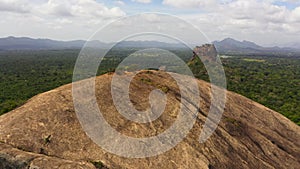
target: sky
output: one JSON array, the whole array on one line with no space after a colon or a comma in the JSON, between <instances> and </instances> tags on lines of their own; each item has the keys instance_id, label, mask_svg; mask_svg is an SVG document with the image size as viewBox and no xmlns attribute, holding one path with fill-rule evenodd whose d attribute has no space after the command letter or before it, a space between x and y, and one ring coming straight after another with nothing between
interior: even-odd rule
<instances>
[{"instance_id":1,"label":"sky","mask_svg":"<svg viewBox=\"0 0 300 169\"><path fill-rule=\"evenodd\" d=\"M281 45L300 43L300 0L0 0L0 14L2 18L0 21L0 37L15 36L19 37L48 38L58 40L76 40L80 39L85 40L89 39L94 33L102 27L120 18L146 12L153 12L170 14L180 18L194 25L202 31L211 40L220 40L229 37L239 40L245 40L252 41L264 46Z\"/></svg>"}]
</instances>

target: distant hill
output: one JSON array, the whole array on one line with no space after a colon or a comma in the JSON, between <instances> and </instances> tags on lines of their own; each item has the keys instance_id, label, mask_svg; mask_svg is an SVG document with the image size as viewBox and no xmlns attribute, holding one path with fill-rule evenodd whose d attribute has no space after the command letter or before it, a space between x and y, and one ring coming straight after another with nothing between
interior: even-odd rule
<instances>
[{"instance_id":1,"label":"distant hill","mask_svg":"<svg viewBox=\"0 0 300 169\"><path fill-rule=\"evenodd\" d=\"M36 39L25 37L14 37L10 36L5 38L0 38L0 51L15 50L41 50L62 49L79 49L83 47L83 46L87 41L82 40L66 41L60 41L48 39ZM125 41L123 42L117 43L116 47L125 48L155 48L153 47L162 48L179 48L184 47L184 45L172 43L168 43L155 41ZM90 45L94 47L101 47L101 48L110 46L112 44L108 43L104 43L99 41L90 41L89 44Z\"/></svg>"},{"instance_id":2,"label":"distant hill","mask_svg":"<svg viewBox=\"0 0 300 169\"><path fill-rule=\"evenodd\" d=\"M293 43L288 43L281 45L284 47L289 47L293 48L300 49L300 42L291 42Z\"/></svg>"},{"instance_id":3,"label":"distant hill","mask_svg":"<svg viewBox=\"0 0 300 169\"><path fill-rule=\"evenodd\" d=\"M47 39L34 39L26 37L15 37L9 36L11 37L4 38L0 38L0 50L38 50L53 49L57 49L76 48L81 48L85 42L86 41L81 40L69 41L59 41Z\"/></svg>"},{"instance_id":4,"label":"distant hill","mask_svg":"<svg viewBox=\"0 0 300 169\"><path fill-rule=\"evenodd\" d=\"M283 47L281 48L276 46L274 47L263 47L258 45L253 42L247 41L238 41L234 39L230 38L227 38L221 41L214 41L213 43L217 49L219 54L236 55L270 55L275 56L273 55L284 56L300 56L300 49L295 48L291 47Z\"/></svg>"},{"instance_id":5,"label":"distant hill","mask_svg":"<svg viewBox=\"0 0 300 169\"><path fill-rule=\"evenodd\" d=\"M225 39L220 41L216 41L212 42L216 47L217 51L221 54L232 55L262 55L279 56L300 57L300 48L295 48L300 44L294 43L289 45L292 47L263 47L258 45L253 42L247 41L238 41L234 39L230 38ZM85 40L63 41L54 40L48 39L36 39L25 37L15 37L11 36L4 38L0 38L0 51L15 50L41 50L64 49L81 49L86 42ZM116 44L116 47L123 48L182 48L186 47L182 44L176 43L171 43L155 41L123 41ZM100 41L90 41L89 45L95 47L99 47L103 48L109 47L112 43L104 43Z\"/></svg>"}]
</instances>

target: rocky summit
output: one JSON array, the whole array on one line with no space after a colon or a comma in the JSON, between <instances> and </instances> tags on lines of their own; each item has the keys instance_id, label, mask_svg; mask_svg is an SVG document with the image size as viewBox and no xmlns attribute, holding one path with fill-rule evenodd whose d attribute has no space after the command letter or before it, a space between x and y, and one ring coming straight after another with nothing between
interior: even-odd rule
<instances>
[{"instance_id":1,"label":"rocky summit","mask_svg":"<svg viewBox=\"0 0 300 169\"><path fill-rule=\"evenodd\" d=\"M157 156L142 158L124 158L108 152L93 142L84 131L75 113L72 96L72 84L65 85L58 88L38 95L32 98L24 105L0 117L0 168L25 168L46 168L112 168L126 168L130 169L153 168L212 169L242 168L269 169L295 169L300 167L300 127L278 113L238 94L228 91L225 109L221 120L216 130L206 142L199 144L199 137L207 116L211 103L211 85L205 81L197 80L199 88L200 102L196 108L198 112L194 126L182 141L170 150ZM149 94L155 89L159 89L165 93L167 99L165 110L159 118L149 123L137 123L124 118L117 110L113 103L111 92L111 84L113 73L105 74L95 78L96 87L95 92L97 103L102 114L111 127L120 133L132 137L139 138L155 136L163 132L171 126L178 117L179 106L181 102L180 95L180 89L168 71L138 71L130 84L130 93L129 97L131 102L137 110L144 110L150 107ZM119 76L129 76L131 72L126 72Z\"/></svg>"}]
</instances>

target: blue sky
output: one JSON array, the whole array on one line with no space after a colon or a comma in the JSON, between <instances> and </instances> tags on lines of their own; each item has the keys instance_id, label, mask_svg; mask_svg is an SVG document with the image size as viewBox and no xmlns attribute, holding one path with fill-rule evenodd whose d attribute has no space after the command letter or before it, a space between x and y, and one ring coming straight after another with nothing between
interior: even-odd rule
<instances>
[{"instance_id":1,"label":"blue sky","mask_svg":"<svg viewBox=\"0 0 300 169\"><path fill-rule=\"evenodd\" d=\"M197 26L213 40L220 40L227 37L231 37L240 40L248 40L256 42L263 45L278 45L295 43L299 43L300 39L300 0L0 0L0 13L3 19L0 22L1 26L0 33L0 37L13 36L28 36L36 38L48 38L62 40L87 39L104 25L109 23L121 17L127 16L144 12L158 12L171 14L181 18Z\"/></svg>"},{"instance_id":2,"label":"blue sky","mask_svg":"<svg viewBox=\"0 0 300 169\"><path fill-rule=\"evenodd\" d=\"M292 10L299 6L299 3L300 1L296 2L298 1L291 2L287 1L276 1L272 4L280 6L284 6L289 9Z\"/></svg>"}]
</instances>

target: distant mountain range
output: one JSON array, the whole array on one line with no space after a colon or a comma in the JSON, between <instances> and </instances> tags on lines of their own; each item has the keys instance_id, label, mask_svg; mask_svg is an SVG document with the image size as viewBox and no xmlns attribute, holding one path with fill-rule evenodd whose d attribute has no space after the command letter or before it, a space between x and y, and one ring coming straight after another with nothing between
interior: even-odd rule
<instances>
[{"instance_id":1,"label":"distant mountain range","mask_svg":"<svg viewBox=\"0 0 300 169\"><path fill-rule=\"evenodd\" d=\"M34 39L26 37L15 37L9 36L11 37L1 38L0 39L0 50L37 50L56 49L74 48L78 48L82 47L85 42L86 41L81 40L71 41L59 41L47 39Z\"/></svg>"},{"instance_id":2,"label":"distant mountain range","mask_svg":"<svg viewBox=\"0 0 300 169\"><path fill-rule=\"evenodd\" d=\"M298 48L296 47L299 46L295 43L289 47L263 47L258 45L253 42L247 41L238 41L231 38L227 38L221 41L216 41L212 42L216 47L219 54L230 55L269 55L292 56L300 56L300 47ZM86 41L82 40L66 41L60 41L48 39L36 39L25 37L14 37L10 36L5 38L0 38L0 51L15 50L41 50L64 49L78 49L82 48ZM146 48L150 47L169 48L181 48L185 45L179 44L162 42L154 41L125 41L117 44L117 47L130 48ZM112 45L98 41L92 41L89 43L95 46L107 47Z\"/></svg>"},{"instance_id":3,"label":"distant mountain range","mask_svg":"<svg viewBox=\"0 0 300 169\"><path fill-rule=\"evenodd\" d=\"M0 38L0 51L15 50L41 50L62 49L79 49L83 47L83 46L87 41L82 40L66 41L60 41L48 39L36 39L25 37L14 37L10 36L5 38ZM154 47L161 48L179 48L185 46L181 44L172 43L168 43L155 41L124 41L119 43L118 44L117 42L116 47L125 48L135 48L133 47L140 48ZM105 43L95 40L93 41L89 41L89 46L95 47L99 47L104 48L108 47L113 44L111 43Z\"/></svg>"},{"instance_id":4,"label":"distant mountain range","mask_svg":"<svg viewBox=\"0 0 300 169\"><path fill-rule=\"evenodd\" d=\"M238 41L234 39L230 38L227 38L221 41L214 41L213 43L220 54L235 55L270 55L275 56L273 55L284 56L300 56L300 48L296 48L295 46L291 47L276 47L278 46L272 47L263 47L249 41Z\"/></svg>"}]
</instances>

